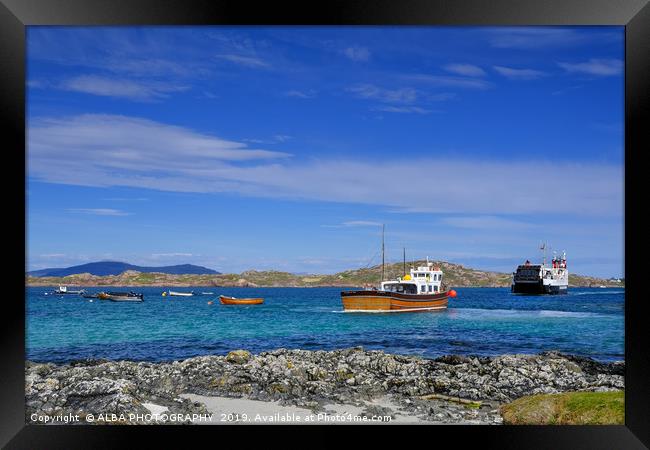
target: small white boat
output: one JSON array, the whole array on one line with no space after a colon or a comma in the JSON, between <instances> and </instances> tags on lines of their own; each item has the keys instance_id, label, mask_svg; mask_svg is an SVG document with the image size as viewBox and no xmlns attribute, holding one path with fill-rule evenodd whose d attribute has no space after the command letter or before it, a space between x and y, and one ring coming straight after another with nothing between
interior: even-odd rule
<instances>
[{"instance_id":1,"label":"small white boat","mask_svg":"<svg viewBox=\"0 0 650 450\"><path fill-rule=\"evenodd\" d=\"M181 296L186 297L193 296L194 294L194 292L181 292L171 291L170 289L169 294L171 296Z\"/></svg>"},{"instance_id":2,"label":"small white boat","mask_svg":"<svg viewBox=\"0 0 650 450\"><path fill-rule=\"evenodd\" d=\"M68 290L67 286L59 286L57 290L53 291L52 293L56 295L81 295L85 293L85 289L77 290Z\"/></svg>"}]
</instances>

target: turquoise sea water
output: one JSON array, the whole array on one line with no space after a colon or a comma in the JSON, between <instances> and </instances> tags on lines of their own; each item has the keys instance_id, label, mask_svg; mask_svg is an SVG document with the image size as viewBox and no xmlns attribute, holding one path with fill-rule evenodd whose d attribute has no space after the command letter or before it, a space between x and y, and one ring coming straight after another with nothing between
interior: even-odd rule
<instances>
[{"instance_id":1,"label":"turquoise sea water","mask_svg":"<svg viewBox=\"0 0 650 450\"><path fill-rule=\"evenodd\" d=\"M624 360L624 290L619 288L572 288L566 296L513 296L506 288L457 288L458 297L451 299L447 311L407 313L343 313L339 288L176 288L180 291L210 291L216 294L191 297L161 297L163 289L159 288L128 288L145 294L143 303L119 303L79 297L45 295L52 288L28 288L26 307L27 359L34 361L66 362L77 359L100 358L156 361L181 359L204 354L224 354L233 349L243 348L255 352L280 348L321 349L326 350L360 345L367 349L379 349L394 353L434 357L446 354L496 355L506 353L536 353L546 350L558 350L606 361ZM240 297L265 297L265 304L258 306L227 306L219 304L218 294ZM100 288L88 288L87 292L99 292Z\"/></svg>"}]
</instances>

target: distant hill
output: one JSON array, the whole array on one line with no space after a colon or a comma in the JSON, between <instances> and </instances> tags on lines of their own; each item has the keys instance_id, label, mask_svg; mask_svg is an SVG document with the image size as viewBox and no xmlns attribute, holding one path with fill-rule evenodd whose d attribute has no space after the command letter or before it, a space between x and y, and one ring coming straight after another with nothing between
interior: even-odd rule
<instances>
[{"instance_id":1,"label":"distant hill","mask_svg":"<svg viewBox=\"0 0 650 450\"><path fill-rule=\"evenodd\" d=\"M58 285L81 286L159 286L163 287L178 286L263 287L314 287L318 286L361 287L368 284L377 285L381 278L381 265L377 266L345 271L334 274L298 274L276 271L261 271L251 270L236 274L222 274L215 272L199 274L192 274L183 269L179 269L183 274L161 273L164 268L152 268L146 273L141 270L131 270L123 271L118 274L99 276L90 273L85 265L74 269L84 273L65 276L36 276L28 274L27 282L28 286L54 286ZM461 265L437 260L434 264L440 266L444 273L443 281L449 287L509 287L511 282L511 274L472 269ZM624 282L570 274L570 286L597 286L624 287ZM385 265L385 279L391 279L403 275L401 262ZM415 265L423 265L425 261L417 261ZM175 268L196 266L172 266ZM207 271L211 269L200 268Z\"/></svg>"},{"instance_id":2,"label":"distant hill","mask_svg":"<svg viewBox=\"0 0 650 450\"><path fill-rule=\"evenodd\" d=\"M99 276L118 275L127 271L136 271L142 273L160 273L176 275L190 274L195 275L216 275L220 272L204 267L188 264L170 266L154 267L148 267L138 266L122 262L108 261L101 261L74 266L66 268L51 268L28 272L28 276L35 277L63 277L71 275L86 273L93 275Z\"/></svg>"}]
</instances>

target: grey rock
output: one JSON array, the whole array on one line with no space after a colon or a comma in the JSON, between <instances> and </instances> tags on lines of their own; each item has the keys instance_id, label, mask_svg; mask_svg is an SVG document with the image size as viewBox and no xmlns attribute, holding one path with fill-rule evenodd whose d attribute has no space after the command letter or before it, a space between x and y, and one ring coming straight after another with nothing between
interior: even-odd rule
<instances>
[{"instance_id":1,"label":"grey rock","mask_svg":"<svg viewBox=\"0 0 650 450\"><path fill-rule=\"evenodd\" d=\"M236 350L225 356L202 356L180 361L156 363L100 360L78 361L65 365L27 363L25 377L26 409L28 418L32 413L47 414L79 413L83 414L147 412L141 403L148 402L163 405L173 412L185 414L205 410L204 405L178 400L181 393L249 398L267 401L276 400L288 405L306 406L313 410L322 410L322 405L332 402L363 405L368 401L388 395L402 408L430 421L444 423L501 423L497 405L526 395L580 390L597 391L624 389L624 362L605 363L557 352L547 352L536 355L504 355L493 357L471 357L451 355L433 359L387 354L381 351L367 351L356 348L329 351L314 351L279 349L254 355L245 350ZM420 396L433 393L480 401L487 405L473 409L454 402L421 400Z\"/></svg>"}]
</instances>

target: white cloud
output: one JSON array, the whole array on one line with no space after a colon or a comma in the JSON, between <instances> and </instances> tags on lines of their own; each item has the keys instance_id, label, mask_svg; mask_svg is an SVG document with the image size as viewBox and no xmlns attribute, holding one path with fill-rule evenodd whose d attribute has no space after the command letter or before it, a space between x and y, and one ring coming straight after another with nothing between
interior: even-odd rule
<instances>
[{"instance_id":1,"label":"white cloud","mask_svg":"<svg viewBox=\"0 0 650 450\"><path fill-rule=\"evenodd\" d=\"M291 161L286 153L249 149L242 143L227 141L187 129L130 117L86 115L67 119L40 119L27 124L29 177L47 182L91 186L124 186L168 191L213 193L230 192L248 196L379 205L401 211L486 215L543 213L562 214L620 216L623 211L623 166L537 160L525 162L449 159L422 156L410 159L354 160L349 158ZM435 171L435 185L428 176ZM561 186L561 189L548 189L547 186ZM404 152L411 153L408 148L400 148Z\"/></svg>"},{"instance_id":2,"label":"white cloud","mask_svg":"<svg viewBox=\"0 0 650 450\"><path fill-rule=\"evenodd\" d=\"M69 118L55 119L37 119L28 125L28 151L32 173L42 173L46 179L58 178L65 179L70 173L55 174L47 168L55 165L61 168L82 166L78 169L88 175L79 174L79 180L84 179L93 186L93 171L114 175L116 179L129 184L124 178L133 177L123 171L134 171L141 182L146 179L153 180L158 179L152 172L168 172L185 173L209 171L210 164L218 166L225 161L246 161L289 157L287 153L247 148L245 144L221 139L180 127L163 124L145 119L113 115L100 115L88 114Z\"/></svg>"},{"instance_id":3,"label":"white cloud","mask_svg":"<svg viewBox=\"0 0 650 450\"><path fill-rule=\"evenodd\" d=\"M486 75L486 73L483 69L478 66L470 64L457 64L448 64L444 66L444 69L449 72L464 76L480 77Z\"/></svg>"},{"instance_id":4,"label":"white cloud","mask_svg":"<svg viewBox=\"0 0 650 450\"><path fill-rule=\"evenodd\" d=\"M503 76L510 79L517 80L531 80L538 79L546 75L545 73L537 70L529 69L515 69L507 67L501 66L493 66L493 69Z\"/></svg>"},{"instance_id":5,"label":"white cloud","mask_svg":"<svg viewBox=\"0 0 650 450\"><path fill-rule=\"evenodd\" d=\"M106 216L124 216L131 215L131 213L115 209L101 208L70 208L66 210L74 213L79 213L91 215Z\"/></svg>"},{"instance_id":6,"label":"white cloud","mask_svg":"<svg viewBox=\"0 0 650 450\"><path fill-rule=\"evenodd\" d=\"M600 76L612 76L621 74L623 70L623 61L616 59L590 59L590 61L578 63L569 63L561 62L557 64L570 73L581 73Z\"/></svg>"},{"instance_id":7,"label":"white cloud","mask_svg":"<svg viewBox=\"0 0 650 450\"><path fill-rule=\"evenodd\" d=\"M251 56L247 56L232 54L224 54L220 55L216 55L218 58L226 60L233 63L247 67L254 68L265 68L270 66L268 63L259 58Z\"/></svg>"},{"instance_id":8,"label":"white cloud","mask_svg":"<svg viewBox=\"0 0 650 450\"><path fill-rule=\"evenodd\" d=\"M353 61L360 62L365 62L369 60L371 55L369 50L364 47L354 46L351 47L345 48L342 52L346 57Z\"/></svg>"},{"instance_id":9,"label":"white cloud","mask_svg":"<svg viewBox=\"0 0 650 450\"><path fill-rule=\"evenodd\" d=\"M345 89L360 98L375 100L388 103L412 103L417 99L418 95L416 90L411 88L387 89L370 84L361 84Z\"/></svg>"},{"instance_id":10,"label":"white cloud","mask_svg":"<svg viewBox=\"0 0 650 450\"><path fill-rule=\"evenodd\" d=\"M157 82L145 82L120 79L115 79L91 75L83 75L65 81L59 87L60 89L102 96L117 97L127 98L133 100L148 100L167 97L172 92L178 92L190 89L185 86L175 86Z\"/></svg>"}]
</instances>

